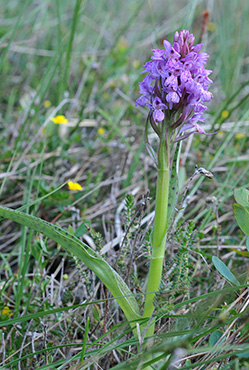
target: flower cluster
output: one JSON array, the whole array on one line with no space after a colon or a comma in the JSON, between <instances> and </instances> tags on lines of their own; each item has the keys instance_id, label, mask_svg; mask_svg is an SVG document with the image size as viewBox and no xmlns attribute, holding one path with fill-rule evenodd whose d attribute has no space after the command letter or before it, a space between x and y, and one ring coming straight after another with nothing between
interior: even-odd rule
<instances>
[{"instance_id":1,"label":"flower cluster","mask_svg":"<svg viewBox=\"0 0 249 370\"><path fill-rule=\"evenodd\" d=\"M206 134L203 128L196 123L199 121L204 122L203 112L208 108L202 102L209 102L213 96L208 90L209 85L213 81L208 77L212 71L204 68L209 55L200 51L203 45L199 44L193 46L194 40L194 36L189 31L183 30L180 33L176 32L174 36L173 47L168 41L164 40L164 49L153 49L153 55L150 60L145 64L143 73L148 72L142 83L139 83L141 97L136 100L136 105L147 106L150 110L150 120L153 128L158 133L157 124L163 121L166 116L172 130L179 128L178 135L175 141L181 140L195 132ZM185 130L191 130L190 132L182 134Z\"/></svg>"}]
</instances>

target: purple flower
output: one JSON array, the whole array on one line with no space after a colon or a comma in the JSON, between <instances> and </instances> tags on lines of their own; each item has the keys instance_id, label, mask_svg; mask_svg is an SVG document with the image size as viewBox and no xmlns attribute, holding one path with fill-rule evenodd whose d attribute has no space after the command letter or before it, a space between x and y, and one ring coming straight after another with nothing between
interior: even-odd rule
<instances>
[{"instance_id":1,"label":"purple flower","mask_svg":"<svg viewBox=\"0 0 249 370\"><path fill-rule=\"evenodd\" d=\"M176 93L178 92L176 92L172 90L172 91L167 94L166 99L169 104L169 109L172 109L174 103L178 103L180 99L179 95Z\"/></svg>"},{"instance_id":2,"label":"purple flower","mask_svg":"<svg viewBox=\"0 0 249 370\"><path fill-rule=\"evenodd\" d=\"M164 119L164 114L163 110L167 109L167 106L163 103L159 97L156 97L153 102L153 107L154 111L153 114L153 118L156 123L158 122L162 122Z\"/></svg>"},{"instance_id":3,"label":"purple flower","mask_svg":"<svg viewBox=\"0 0 249 370\"><path fill-rule=\"evenodd\" d=\"M166 119L172 131L177 130L177 133L172 136L176 141L181 140L186 137L195 132L206 134L202 127L197 122L204 122L203 112L208 108L203 103L208 102L212 99L213 95L208 91L209 85L213 81L208 77L212 71L205 69L204 65L209 57L207 53L200 52L202 44L193 45L195 37L188 30L182 30L180 33L176 32L173 41L173 46L169 41L164 40L164 49L152 49L153 53L151 60L145 63L143 73L148 73L143 81L139 84L141 96L136 100L136 105L147 106L150 110L150 115L154 122L152 126L155 130L156 125ZM187 134L184 132L190 130Z\"/></svg>"},{"instance_id":4,"label":"purple flower","mask_svg":"<svg viewBox=\"0 0 249 370\"><path fill-rule=\"evenodd\" d=\"M175 140L175 141L179 141L184 139L194 133L198 133L206 135L212 135L218 133L219 131L212 133L206 133L204 129L198 124L196 123L199 121L204 122L204 118L202 115L202 111L200 111L200 112L193 115L187 122L182 125L179 131L179 135L180 134ZM188 134L180 135L186 131L188 131L187 133ZM203 106L205 109L207 108ZM188 130L193 130L191 131Z\"/></svg>"}]
</instances>

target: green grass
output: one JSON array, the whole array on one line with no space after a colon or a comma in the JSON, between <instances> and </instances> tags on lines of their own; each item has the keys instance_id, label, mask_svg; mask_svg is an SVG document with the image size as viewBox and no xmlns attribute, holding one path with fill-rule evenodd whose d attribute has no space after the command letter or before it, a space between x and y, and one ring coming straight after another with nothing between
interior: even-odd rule
<instances>
[{"instance_id":1,"label":"green grass","mask_svg":"<svg viewBox=\"0 0 249 370\"><path fill-rule=\"evenodd\" d=\"M134 108L142 66L150 58L152 48L161 47L161 39L171 40L175 31L187 27L199 38L201 33L201 12L209 9L211 25L204 39L205 50L211 55L206 68L213 69L211 90L214 96L207 112L207 133L221 128L220 134L205 137L196 135L182 144L182 193L188 188L169 236L163 283L156 297L156 334L153 344L146 340L142 351L140 345L143 338L135 338L120 309L108 290L86 266L50 239L8 220L0 220L0 269L1 273L0 290L0 369L141 369L146 355L150 354L155 369L168 369L173 358L177 357L177 349L182 348L182 357L178 358L181 369L248 369L248 319L247 296L243 295L247 286L248 258L237 253L231 248L245 247L245 238L232 213L234 187L249 188L248 147L249 119L248 96L248 16L249 6L247 1L148 1L109 1L91 0L23 2L12 0L1 3L0 36L0 134L0 205L23 210L74 232L84 222L86 226L81 239L99 252L105 247L104 257L121 275L141 306L144 302L144 289L148 269L151 226L146 218L154 210L156 174L153 164L144 147L144 129L147 110ZM218 255L244 287L233 287L214 269L212 255ZM140 217L132 219L139 199L149 190L151 199ZM196 177L188 184L196 165L213 172L214 180ZM54 125L49 118L60 114L68 117L69 125ZM69 179L79 182L84 189L80 192L70 192L66 184ZM121 251L119 236L132 221ZM214 340L224 333L220 348ZM134 197L125 203L126 195L132 193ZM9 306L10 314L4 314L4 306ZM221 116L224 110L228 110L228 117ZM46 99L52 104L48 107L44 105ZM98 133L99 127L105 130L103 134Z\"/></svg>"}]
</instances>

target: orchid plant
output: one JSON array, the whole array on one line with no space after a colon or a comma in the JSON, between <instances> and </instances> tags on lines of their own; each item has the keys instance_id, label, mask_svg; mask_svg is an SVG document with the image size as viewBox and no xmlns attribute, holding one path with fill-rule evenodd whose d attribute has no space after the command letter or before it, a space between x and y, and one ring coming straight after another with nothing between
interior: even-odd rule
<instances>
[{"instance_id":1,"label":"orchid plant","mask_svg":"<svg viewBox=\"0 0 249 370\"><path fill-rule=\"evenodd\" d=\"M203 67L210 55L200 51L204 45L200 44L194 45L194 36L188 30L183 30L175 33L172 46L168 41L164 39L164 49L153 49L153 54L150 61L145 64L143 73L148 73L143 81L139 83L141 96L136 100L136 105L149 107L149 112L146 124L146 144L148 151L156 165L158 173L156 195L155 217L152 238L152 250L144 312L144 317L149 319L153 313L154 307L153 300L161 281L167 234L169 216L169 193L174 194L172 198L176 198L177 188L177 182L175 178L177 175L176 160L172 160L171 155L176 151L176 155L179 159L180 145L176 150L175 143L183 140L196 132L201 134L212 135L205 132L198 122L204 122L204 113L207 108L203 103L208 102L212 99L213 95L208 91L209 85L212 81L209 77L212 71ZM149 122L159 139L159 144L157 154L149 143L148 134L148 128ZM154 335L154 323L148 328L147 335Z\"/></svg>"},{"instance_id":2,"label":"orchid plant","mask_svg":"<svg viewBox=\"0 0 249 370\"><path fill-rule=\"evenodd\" d=\"M211 80L209 76L212 72L204 67L209 55L201 51L202 44L194 45L194 36L189 31L183 30L175 33L172 46L168 41L164 40L164 49L153 49L153 54L150 61L145 64L143 73L148 73L143 81L139 83L141 96L136 100L136 106L147 106L149 110L145 128L146 144L148 150L156 165L158 173L156 195L155 217L151 243L151 256L144 310L142 316L141 309L129 288L113 268L97 253L71 233L36 217L4 207L0 207L0 215L38 231L56 241L86 264L100 279L107 287L116 299L130 324L135 335L140 321L145 319L139 328L145 330L145 337L153 336L156 323L153 319L154 303L154 297L159 288L161 281L166 244L167 232L171 215L177 195L177 161L179 157L181 141L196 132L202 134L208 135L199 123L204 121L204 113L207 108L204 103L210 101L213 96L208 90ZM148 139L149 124L157 135L159 144L156 152L153 148ZM44 197L33 202L41 201ZM171 201L169 205L169 193Z\"/></svg>"}]
</instances>

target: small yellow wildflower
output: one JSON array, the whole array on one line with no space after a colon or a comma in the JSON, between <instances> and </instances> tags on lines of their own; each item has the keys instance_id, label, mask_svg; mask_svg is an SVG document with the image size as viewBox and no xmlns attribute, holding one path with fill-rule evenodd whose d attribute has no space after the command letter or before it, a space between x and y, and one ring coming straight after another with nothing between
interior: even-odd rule
<instances>
[{"instance_id":1,"label":"small yellow wildflower","mask_svg":"<svg viewBox=\"0 0 249 370\"><path fill-rule=\"evenodd\" d=\"M76 182L75 183L71 181L69 181L68 184L69 190L82 190L82 188L80 184Z\"/></svg>"},{"instance_id":2,"label":"small yellow wildflower","mask_svg":"<svg viewBox=\"0 0 249 370\"><path fill-rule=\"evenodd\" d=\"M44 127L41 131L42 134L45 134L46 133L46 129Z\"/></svg>"},{"instance_id":3,"label":"small yellow wildflower","mask_svg":"<svg viewBox=\"0 0 249 370\"><path fill-rule=\"evenodd\" d=\"M140 64L140 63L138 60L134 60L133 63L133 67L135 68L139 68Z\"/></svg>"},{"instance_id":4,"label":"small yellow wildflower","mask_svg":"<svg viewBox=\"0 0 249 370\"><path fill-rule=\"evenodd\" d=\"M56 117L52 117L51 120L53 122L56 124L64 124L68 123L68 119L66 119L64 115L57 115Z\"/></svg>"},{"instance_id":5,"label":"small yellow wildflower","mask_svg":"<svg viewBox=\"0 0 249 370\"><path fill-rule=\"evenodd\" d=\"M244 133L237 133L236 135L235 133L235 138L238 139L242 139L247 135Z\"/></svg>"},{"instance_id":6,"label":"small yellow wildflower","mask_svg":"<svg viewBox=\"0 0 249 370\"><path fill-rule=\"evenodd\" d=\"M45 108L49 108L51 106L51 102L49 100L45 100L43 104Z\"/></svg>"},{"instance_id":7,"label":"small yellow wildflower","mask_svg":"<svg viewBox=\"0 0 249 370\"><path fill-rule=\"evenodd\" d=\"M103 135L105 133L105 129L100 127L98 130L98 134L101 135Z\"/></svg>"},{"instance_id":8,"label":"small yellow wildflower","mask_svg":"<svg viewBox=\"0 0 249 370\"><path fill-rule=\"evenodd\" d=\"M4 306L4 307L1 312L2 315L5 316L9 316L9 317L13 315L13 314L8 306Z\"/></svg>"},{"instance_id":9,"label":"small yellow wildflower","mask_svg":"<svg viewBox=\"0 0 249 370\"><path fill-rule=\"evenodd\" d=\"M224 112L223 110L221 114L222 118L226 119L229 115L229 111L228 110L224 110Z\"/></svg>"}]
</instances>

